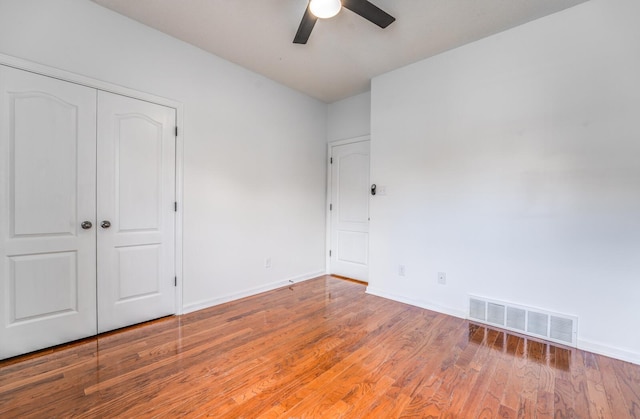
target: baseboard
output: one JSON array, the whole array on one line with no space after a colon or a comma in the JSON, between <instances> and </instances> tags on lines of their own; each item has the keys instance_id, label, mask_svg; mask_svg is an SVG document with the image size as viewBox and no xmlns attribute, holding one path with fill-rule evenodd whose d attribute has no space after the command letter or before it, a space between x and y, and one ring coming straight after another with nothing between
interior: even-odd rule
<instances>
[{"instance_id":1,"label":"baseboard","mask_svg":"<svg viewBox=\"0 0 640 419\"><path fill-rule=\"evenodd\" d=\"M369 286L366 290L366 293L388 299L400 302L425 309L445 314L464 319L468 318L465 311L439 305L421 300L417 300L389 293Z\"/></svg>"},{"instance_id":2,"label":"baseboard","mask_svg":"<svg viewBox=\"0 0 640 419\"><path fill-rule=\"evenodd\" d=\"M617 359L635 364L640 365L640 354L635 352L610 346L595 342L581 339L578 338L578 349Z\"/></svg>"},{"instance_id":3,"label":"baseboard","mask_svg":"<svg viewBox=\"0 0 640 419\"><path fill-rule=\"evenodd\" d=\"M325 274L324 270L321 271L313 272L285 279L235 293L222 296L217 298L207 300L203 300L185 305L184 304L182 313L185 314L236 300L272 290L296 283L316 278Z\"/></svg>"}]
</instances>

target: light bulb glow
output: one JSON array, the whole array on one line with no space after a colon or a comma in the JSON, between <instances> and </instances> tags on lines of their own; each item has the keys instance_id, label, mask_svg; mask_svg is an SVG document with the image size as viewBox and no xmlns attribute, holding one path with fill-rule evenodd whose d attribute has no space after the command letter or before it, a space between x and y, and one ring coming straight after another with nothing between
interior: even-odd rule
<instances>
[{"instance_id":1,"label":"light bulb glow","mask_svg":"<svg viewBox=\"0 0 640 419\"><path fill-rule=\"evenodd\" d=\"M338 14L342 6L340 0L310 0L309 8L312 14L319 18L330 18Z\"/></svg>"}]
</instances>

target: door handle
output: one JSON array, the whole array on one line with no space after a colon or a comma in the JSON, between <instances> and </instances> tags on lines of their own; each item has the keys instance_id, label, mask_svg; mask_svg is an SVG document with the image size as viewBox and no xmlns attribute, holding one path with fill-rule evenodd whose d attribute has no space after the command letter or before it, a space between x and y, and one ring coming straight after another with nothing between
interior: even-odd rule
<instances>
[{"instance_id":1,"label":"door handle","mask_svg":"<svg viewBox=\"0 0 640 419\"><path fill-rule=\"evenodd\" d=\"M371 187L371 195L376 195L376 188L377 188L376 184L372 184Z\"/></svg>"},{"instance_id":2,"label":"door handle","mask_svg":"<svg viewBox=\"0 0 640 419\"><path fill-rule=\"evenodd\" d=\"M87 230L87 229L91 229L92 225L93 224L89 221L83 221L81 224L81 228Z\"/></svg>"},{"instance_id":3,"label":"door handle","mask_svg":"<svg viewBox=\"0 0 640 419\"><path fill-rule=\"evenodd\" d=\"M111 225L110 221L106 220L105 220L101 222L101 227L105 229L109 228Z\"/></svg>"}]
</instances>

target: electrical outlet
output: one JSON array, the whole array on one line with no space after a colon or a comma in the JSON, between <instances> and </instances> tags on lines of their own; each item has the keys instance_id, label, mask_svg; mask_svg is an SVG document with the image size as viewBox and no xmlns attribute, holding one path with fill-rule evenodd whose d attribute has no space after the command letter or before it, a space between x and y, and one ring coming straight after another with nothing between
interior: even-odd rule
<instances>
[{"instance_id":1,"label":"electrical outlet","mask_svg":"<svg viewBox=\"0 0 640 419\"><path fill-rule=\"evenodd\" d=\"M399 276L403 276L404 277L406 272L405 271L405 265L399 265L398 272Z\"/></svg>"},{"instance_id":2,"label":"electrical outlet","mask_svg":"<svg viewBox=\"0 0 640 419\"><path fill-rule=\"evenodd\" d=\"M437 280L438 284L445 285L446 283L446 273L444 272L438 272L438 278Z\"/></svg>"},{"instance_id":3,"label":"electrical outlet","mask_svg":"<svg viewBox=\"0 0 640 419\"><path fill-rule=\"evenodd\" d=\"M266 257L264 260L264 267L268 269L271 268L272 264L271 261L271 257Z\"/></svg>"}]
</instances>

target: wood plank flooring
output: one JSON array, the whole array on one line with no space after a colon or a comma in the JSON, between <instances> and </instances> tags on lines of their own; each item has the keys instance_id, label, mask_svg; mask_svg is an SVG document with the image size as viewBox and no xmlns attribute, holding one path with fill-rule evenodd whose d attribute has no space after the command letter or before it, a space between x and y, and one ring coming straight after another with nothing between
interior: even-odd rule
<instances>
[{"instance_id":1,"label":"wood plank flooring","mask_svg":"<svg viewBox=\"0 0 640 419\"><path fill-rule=\"evenodd\" d=\"M364 285L327 276L179 317L171 317L29 355L0 362L0 418L22 418L77 417L81 418L202 417L231 418L429 418L640 418L640 366L570 348L565 348L483 327L467 321L365 294Z\"/></svg>"}]
</instances>

